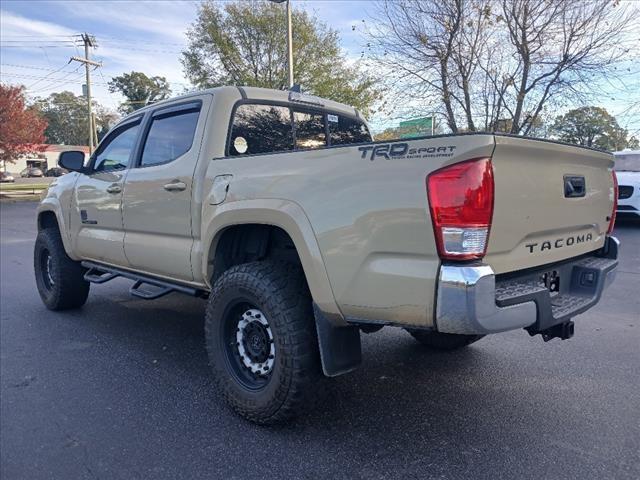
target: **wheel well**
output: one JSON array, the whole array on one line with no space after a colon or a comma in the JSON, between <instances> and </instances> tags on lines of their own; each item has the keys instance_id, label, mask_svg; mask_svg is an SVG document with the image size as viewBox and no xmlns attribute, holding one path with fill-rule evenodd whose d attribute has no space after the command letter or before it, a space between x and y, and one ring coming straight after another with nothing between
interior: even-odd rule
<instances>
[{"instance_id":1,"label":"wheel well","mask_svg":"<svg viewBox=\"0 0 640 480\"><path fill-rule=\"evenodd\" d=\"M55 213L51 211L43 211L38 217L38 231L48 228L55 228L59 230L59 227Z\"/></svg>"},{"instance_id":2,"label":"wheel well","mask_svg":"<svg viewBox=\"0 0 640 480\"><path fill-rule=\"evenodd\" d=\"M257 224L243 224L229 227L222 232L214 248L210 249L208 261L208 277L214 282L228 269L239 264L268 259L275 259L300 264L299 256L293 241L286 231L276 226Z\"/></svg>"}]
</instances>

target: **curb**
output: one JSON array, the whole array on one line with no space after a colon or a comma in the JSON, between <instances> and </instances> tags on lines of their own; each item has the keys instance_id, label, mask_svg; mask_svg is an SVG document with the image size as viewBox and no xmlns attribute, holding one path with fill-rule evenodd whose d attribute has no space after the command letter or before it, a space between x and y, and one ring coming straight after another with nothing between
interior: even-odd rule
<instances>
[{"instance_id":1,"label":"curb","mask_svg":"<svg viewBox=\"0 0 640 480\"><path fill-rule=\"evenodd\" d=\"M15 196L14 195L10 196L0 195L0 203L14 203L33 202L37 202L41 199L39 195Z\"/></svg>"}]
</instances>

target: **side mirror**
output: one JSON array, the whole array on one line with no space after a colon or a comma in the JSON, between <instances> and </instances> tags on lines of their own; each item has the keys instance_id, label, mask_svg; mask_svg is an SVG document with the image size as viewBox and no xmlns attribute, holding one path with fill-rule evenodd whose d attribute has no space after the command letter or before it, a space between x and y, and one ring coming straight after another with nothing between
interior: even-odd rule
<instances>
[{"instance_id":1,"label":"side mirror","mask_svg":"<svg viewBox=\"0 0 640 480\"><path fill-rule=\"evenodd\" d=\"M81 151L65 151L60 154L58 162L59 166L70 171L75 171L79 172L83 171L84 167L85 154Z\"/></svg>"}]
</instances>

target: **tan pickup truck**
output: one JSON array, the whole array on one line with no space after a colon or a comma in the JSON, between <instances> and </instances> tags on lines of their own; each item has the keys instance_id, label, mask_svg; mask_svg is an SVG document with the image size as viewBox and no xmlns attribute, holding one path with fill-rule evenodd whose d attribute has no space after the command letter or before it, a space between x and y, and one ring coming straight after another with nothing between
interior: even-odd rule
<instances>
[{"instance_id":1,"label":"tan pickup truck","mask_svg":"<svg viewBox=\"0 0 640 480\"><path fill-rule=\"evenodd\" d=\"M612 156L594 150L545 141L490 134L449 135L373 143L365 119L352 107L298 93L251 88L225 87L182 96L138 110L115 126L86 163L81 152L63 152L59 164L72 172L54 180L39 205L34 261L38 289L45 305L53 311L80 307L86 302L90 287L121 276L134 281L130 294L150 300L176 291L207 299L206 342L212 369L221 393L238 413L260 424L284 421L305 406L321 377L348 373L361 363L360 332L373 332L385 326L402 327L427 347L446 349L461 348L489 334L521 328L546 340L573 336L573 318L596 304L617 268L618 241L611 236L617 195Z\"/></svg>"}]
</instances>

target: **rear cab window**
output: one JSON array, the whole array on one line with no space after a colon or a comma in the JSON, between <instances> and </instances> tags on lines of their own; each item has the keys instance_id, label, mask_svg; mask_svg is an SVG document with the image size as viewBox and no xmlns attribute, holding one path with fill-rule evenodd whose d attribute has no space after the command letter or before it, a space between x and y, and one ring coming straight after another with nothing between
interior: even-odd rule
<instances>
[{"instance_id":1,"label":"rear cab window","mask_svg":"<svg viewBox=\"0 0 640 480\"><path fill-rule=\"evenodd\" d=\"M321 109L302 107L296 105L245 102L238 105L234 112L230 128L227 152L229 156L251 155L323 148L329 146L371 142L372 138L365 123L358 118L332 112Z\"/></svg>"},{"instance_id":2,"label":"rear cab window","mask_svg":"<svg viewBox=\"0 0 640 480\"><path fill-rule=\"evenodd\" d=\"M323 147L327 145L325 122L325 116L323 112L307 112L294 110L295 146L296 149L314 149Z\"/></svg>"},{"instance_id":3,"label":"rear cab window","mask_svg":"<svg viewBox=\"0 0 640 480\"><path fill-rule=\"evenodd\" d=\"M329 114L327 115L331 145L344 145L356 143L364 143L372 141L372 137L365 123L358 119L336 114Z\"/></svg>"}]
</instances>

